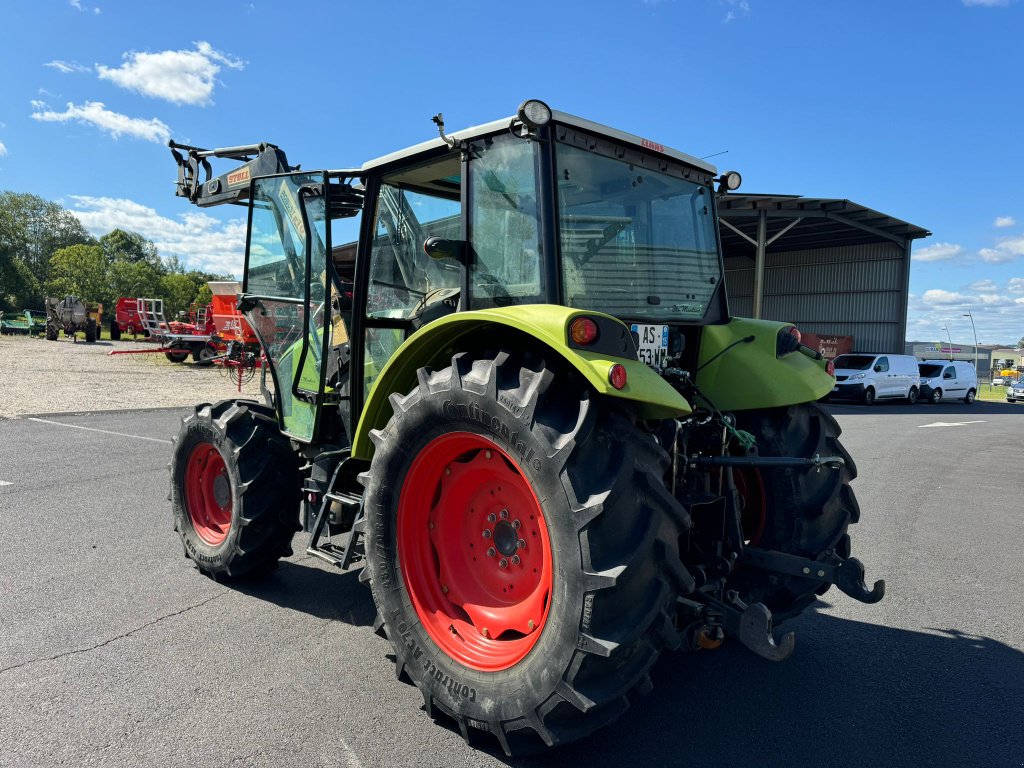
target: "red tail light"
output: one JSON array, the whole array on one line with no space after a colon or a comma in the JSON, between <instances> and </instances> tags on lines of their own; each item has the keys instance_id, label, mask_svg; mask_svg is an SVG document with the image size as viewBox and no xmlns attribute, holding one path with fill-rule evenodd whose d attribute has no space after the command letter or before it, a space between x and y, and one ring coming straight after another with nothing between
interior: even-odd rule
<instances>
[{"instance_id":1,"label":"red tail light","mask_svg":"<svg viewBox=\"0 0 1024 768\"><path fill-rule=\"evenodd\" d=\"M609 381L614 388L621 391L627 384L627 372L624 366L620 364L613 364L609 370Z\"/></svg>"}]
</instances>

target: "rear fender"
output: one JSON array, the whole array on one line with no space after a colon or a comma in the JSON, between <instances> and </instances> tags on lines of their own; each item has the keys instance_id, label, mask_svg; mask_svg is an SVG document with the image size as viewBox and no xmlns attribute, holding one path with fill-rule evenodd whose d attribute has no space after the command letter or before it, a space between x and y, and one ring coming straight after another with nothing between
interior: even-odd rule
<instances>
[{"instance_id":1,"label":"rear fender","mask_svg":"<svg viewBox=\"0 0 1024 768\"><path fill-rule=\"evenodd\" d=\"M608 318L621 326L621 322L610 316L553 305L521 305L511 307L462 312L440 318L423 327L402 344L381 371L368 394L353 440L352 453L353 457L369 459L374 451L368 432L385 427L392 414L390 394L409 392L417 383L417 370L423 367L440 368L448 366L453 355L465 348L459 344L469 334L489 327L523 335L523 340L534 349L540 344L573 366L598 394L629 402L640 419L660 419L686 415L692 411L690 404L652 369L635 358L635 350L630 347L631 358L571 348L567 342L568 323L579 315ZM610 368L616 363L625 366L627 373L627 384L621 391L612 387L608 378Z\"/></svg>"},{"instance_id":2,"label":"rear fender","mask_svg":"<svg viewBox=\"0 0 1024 768\"><path fill-rule=\"evenodd\" d=\"M698 356L697 385L719 410L732 411L779 407L814 401L829 393L835 385L835 379L825 371L825 361L814 359L797 351L777 357L777 342L779 331L793 324L772 321L734 318L727 324L706 326L702 333ZM755 337L749 342L740 341L751 336Z\"/></svg>"}]
</instances>

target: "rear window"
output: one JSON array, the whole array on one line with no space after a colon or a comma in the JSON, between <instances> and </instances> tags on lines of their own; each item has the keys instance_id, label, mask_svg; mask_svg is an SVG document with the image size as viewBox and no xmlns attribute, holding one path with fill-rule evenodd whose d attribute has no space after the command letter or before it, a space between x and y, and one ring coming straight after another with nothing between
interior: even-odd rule
<instances>
[{"instance_id":1,"label":"rear window","mask_svg":"<svg viewBox=\"0 0 1024 768\"><path fill-rule=\"evenodd\" d=\"M919 367L920 375L923 377L931 378L939 375L943 366L931 364L920 364Z\"/></svg>"},{"instance_id":2,"label":"rear window","mask_svg":"<svg viewBox=\"0 0 1024 768\"><path fill-rule=\"evenodd\" d=\"M834 368L839 369L866 370L871 367L874 360L874 356L862 355L841 355L834 359Z\"/></svg>"}]
</instances>

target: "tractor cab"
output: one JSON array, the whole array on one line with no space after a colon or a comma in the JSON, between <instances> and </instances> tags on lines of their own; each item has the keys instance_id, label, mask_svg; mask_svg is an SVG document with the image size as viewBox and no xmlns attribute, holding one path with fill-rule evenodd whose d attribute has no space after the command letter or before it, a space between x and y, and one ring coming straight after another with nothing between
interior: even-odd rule
<instances>
[{"instance_id":1,"label":"tractor cab","mask_svg":"<svg viewBox=\"0 0 1024 768\"><path fill-rule=\"evenodd\" d=\"M269 358L283 430L299 441L350 443L361 411L381 372L400 346L417 330L450 313L534 305L552 305L609 314L628 324L638 359L658 370L685 352L694 357L699 326L728 321L715 211L714 167L657 143L551 110L539 101L528 101L511 117L448 136L438 115L439 138L366 163L358 170L277 173L248 179L249 223L242 302ZM337 413L324 414L324 405L338 405ZM286 166L281 150L269 150Z\"/></svg>"}]
</instances>

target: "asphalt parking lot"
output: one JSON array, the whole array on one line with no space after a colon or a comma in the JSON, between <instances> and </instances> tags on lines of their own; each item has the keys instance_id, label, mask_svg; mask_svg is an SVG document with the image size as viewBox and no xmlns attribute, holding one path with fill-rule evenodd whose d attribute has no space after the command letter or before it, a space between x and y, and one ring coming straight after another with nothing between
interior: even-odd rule
<instances>
[{"instance_id":1,"label":"asphalt parking lot","mask_svg":"<svg viewBox=\"0 0 1024 768\"><path fill-rule=\"evenodd\" d=\"M798 649L789 661L775 665L731 644L717 651L663 656L653 676L656 689L608 730L547 757L516 761L466 746L457 732L431 723L416 689L396 681L387 642L373 635L371 598L353 572L341 573L299 552L262 582L238 587L215 583L192 570L171 527L165 466L180 410L82 414L0 420L0 618L0 765L394 766L565 765L735 766L1024 765L1024 570L1021 566L1022 513L1020 461L1024 405L980 403L931 406L833 406L861 475L854 485L864 513L854 535L854 551L867 565L868 579L886 578L887 598L871 607L833 591L794 623Z\"/></svg>"}]
</instances>

